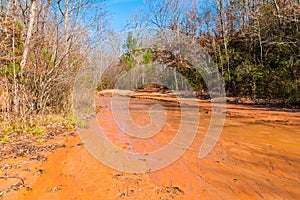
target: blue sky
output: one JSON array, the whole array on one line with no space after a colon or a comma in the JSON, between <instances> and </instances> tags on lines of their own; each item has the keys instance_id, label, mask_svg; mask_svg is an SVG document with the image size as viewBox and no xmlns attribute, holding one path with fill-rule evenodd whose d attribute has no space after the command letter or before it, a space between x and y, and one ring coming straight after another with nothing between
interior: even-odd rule
<instances>
[{"instance_id":1,"label":"blue sky","mask_svg":"<svg viewBox=\"0 0 300 200\"><path fill-rule=\"evenodd\" d=\"M133 13L140 7L144 4L142 0L106 0L105 2L106 8L111 16L111 18L110 23L112 27L111 27L116 33L123 30L125 26L130 20Z\"/></svg>"}]
</instances>

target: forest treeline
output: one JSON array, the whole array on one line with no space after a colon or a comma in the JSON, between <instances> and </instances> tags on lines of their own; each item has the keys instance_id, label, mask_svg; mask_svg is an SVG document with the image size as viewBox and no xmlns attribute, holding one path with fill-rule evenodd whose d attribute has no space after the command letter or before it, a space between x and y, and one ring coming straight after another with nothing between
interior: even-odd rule
<instances>
[{"instance_id":1,"label":"forest treeline","mask_svg":"<svg viewBox=\"0 0 300 200\"><path fill-rule=\"evenodd\" d=\"M300 70L300 5L298 0L210 0L206 1L192 0L188 1L172 0L146 1L147 7L139 11L132 21L132 27L147 27L168 28L174 30L178 30L182 33L196 38L204 49L208 52L217 65L222 76L224 78L227 96L242 97L248 97L255 101L256 99L275 100L286 106L300 106ZM192 70L185 71L186 76L192 85L196 90L205 90L204 82L199 79L199 74ZM177 71L183 72L184 70L177 68ZM195 80L200 80L196 84Z\"/></svg>"},{"instance_id":2,"label":"forest treeline","mask_svg":"<svg viewBox=\"0 0 300 200\"><path fill-rule=\"evenodd\" d=\"M295 106L299 105L300 93L299 89L300 65L300 32L300 7L299 0L210 0L206 1L196 0L185 1L181 0L146 0L144 8L138 11L129 24L129 28L149 27L168 28L196 38L217 64L225 81L226 91L228 96L250 97L254 99L280 99L285 105ZM88 65L90 54L107 33L108 16L103 7L102 1L92 0L1 0L0 5L0 99L1 120L9 120L14 116L18 116L25 120L26 116L53 113L70 113L73 84L77 72L83 65ZM205 90L197 74L191 70L186 73L197 90ZM113 80L116 75L108 74L104 79L106 87L112 87ZM129 54L122 56L120 61L128 65L132 58ZM155 59L155 52L148 52L142 59Z\"/></svg>"}]
</instances>

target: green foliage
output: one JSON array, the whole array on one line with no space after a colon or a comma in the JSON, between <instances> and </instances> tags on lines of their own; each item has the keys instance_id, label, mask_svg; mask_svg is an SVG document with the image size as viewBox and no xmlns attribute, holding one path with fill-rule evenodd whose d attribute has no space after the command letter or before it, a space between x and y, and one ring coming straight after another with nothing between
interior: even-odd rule
<instances>
[{"instance_id":1,"label":"green foliage","mask_svg":"<svg viewBox=\"0 0 300 200\"><path fill-rule=\"evenodd\" d=\"M80 128L86 128L87 126L87 124L85 120L81 118L80 118L76 119L75 123L76 121L76 126Z\"/></svg>"},{"instance_id":2,"label":"green foliage","mask_svg":"<svg viewBox=\"0 0 300 200\"><path fill-rule=\"evenodd\" d=\"M29 128L28 133L29 134L36 136L40 136L43 135L43 134L45 130L44 128L38 125L34 125L34 126Z\"/></svg>"},{"instance_id":3,"label":"green foliage","mask_svg":"<svg viewBox=\"0 0 300 200\"><path fill-rule=\"evenodd\" d=\"M258 7L258 19L249 21L245 30L236 30L228 34L229 41L228 45L229 63L225 59L225 48L222 44L218 44L221 48L221 55L213 55L217 58L217 62L224 70L224 77L227 93L234 96L250 96L254 98L276 98L284 99L288 104L295 105L299 100L299 87L300 67L299 58L300 52L299 48L300 44L299 35L300 24L285 18L278 18L274 5L266 3ZM288 15L291 10L282 8L282 12ZM219 40L222 38L217 38L215 40ZM228 64L229 64L229 70L227 70Z\"/></svg>"},{"instance_id":4,"label":"green foliage","mask_svg":"<svg viewBox=\"0 0 300 200\"><path fill-rule=\"evenodd\" d=\"M122 61L125 62L125 65L122 66L121 72L127 71L131 69L135 65L135 61L134 60L129 54L126 54L122 56L121 59L121 63Z\"/></svg>"},{"instance_id":5,"label":"green foliage","mask_svg":"<svg viewBox=\"0 0 300 200\"><path fill-rule=\"evenodd\" d=\"M51 57L52 55L47 46L45 47L44 48L42 52L42 55L41 55L43 59L44 59L48 61L52 60L51 59Z\"/></svg>"},{"instance_id":6,"label":"green foliage","mask_svg":"<svg viewBox=\"0 0 300 200\"><path fill-rule=\"evenodd\" d=\"M154 55L151 50L147 49L149 50L146 50L146 52L144 52L143 56L143 60L144 64L149 64L153 61L154 57Z\"/></svg>"},{"instance_id":7,"label":"green foliage","mask_svg":"<svg viewBox=\"0 0 300 200\"><path fill-rule=\"evenodd\" d=\"M9 126L4 130L4 133L8 134L11 133L24 133L25 129L25 127L24 123L20 122L22 121L17 120L15 121Z\"/></svg>"},{"instance_id":8,"label":"green foliage","mask_svg":"<svg viewBox=\"0 0 300 200\"><path fill-rule=\"evenodd\" d=\"M1 140L1 142L8 142L12 139L10 138L5 136L5 138L4 136Z\"/></svg>"},{"instance_id":9,"label":"green foliage","mask_svg":"<svg viewBox=\"0 0 300 200\"><path fill-rule=\"evenodd\" d=\"M42 138L42 139L37 140L38 143L42 144L46 142L46 140Z\"/></svg>"},{"instance_id":10,"label":"green foliage","mask_svg":"<svg viewBox=\"0 0 300 200\"><path fill-rule=\"evenodd\" d=\"M126 42L124 46L127 51L131 51L136 49L137 47L137 41L134 37L132 32L129 32L127 38Z\"/></svg>"},{"instance_id":11,"label":"green foliage","mask_svg":"<svg viewBox=\"0 0 300 200\"><path fill-rule=\"evenodd\" d=\"M67 129L71 129L75 127L76 123L76 121L73 115L74 114L70 114L68 118L68 122L66 126Z\"/></svg>"}]
</instances>

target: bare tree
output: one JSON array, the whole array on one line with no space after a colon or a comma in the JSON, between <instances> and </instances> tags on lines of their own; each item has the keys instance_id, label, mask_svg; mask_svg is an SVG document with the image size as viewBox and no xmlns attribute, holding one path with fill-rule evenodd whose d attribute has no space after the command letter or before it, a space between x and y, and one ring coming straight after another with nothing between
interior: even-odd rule
<instances>
[{"instance_id":1,"label":"bare tree","mask_svg":"<svg viewBox=\"0 0 300 200\"><path fill-rule=\"evenodd\" d=\"M15 115L25 119L26 115L35 114L43 114L51 112L60 112L70 108L70 97L73 83L77 70L83 65L87 64L90 51L94 48L94 44L100 40L104 33L105 29L106 13L102 8L102 4L92 0L64 0L54 1L26 0L22 1L6 0L4 4L0 3L0 30L1 34L0 57L1 66L0 71L1 81L4 76L6 81L7 104L9 108L5 111L13 111ZM94 16L85 15L91 8Z\"/></svg>"}]
</instances>

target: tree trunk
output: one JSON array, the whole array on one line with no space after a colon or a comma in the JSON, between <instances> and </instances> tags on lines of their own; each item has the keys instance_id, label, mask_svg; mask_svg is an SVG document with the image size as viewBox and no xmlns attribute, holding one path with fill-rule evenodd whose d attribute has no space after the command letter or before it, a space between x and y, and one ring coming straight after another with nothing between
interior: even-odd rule
<instances>
[{"instance_id":1,"label":"tree trunk","mask_svg":"<svg viewBox=\"0 0 300 200\"><path fill-rule=\"evenodd\" d=\"M66 61L66 65L68 71L69 69L68 70L69 60L69 52L68 54L69 50L69 0L65 0L65 8L64 19L65 21L64 26L65 42L65 49Z\"/></svg>"},{"instance_id":2,"label":"tree trunk","mask_svg":"<svg viewBox=\"0 0 300 200\"><path fill-rule=\"evenodd\" d=\"M24 49L21 62L20 61L21 72L21 74L26 64L27 59L30 48L30 42L34 26L35 18L37 7L36 0L32 0L30 11L29 19L29 23L27 31L26 38L24 45Z\"/></svg>"}]
</instances>

